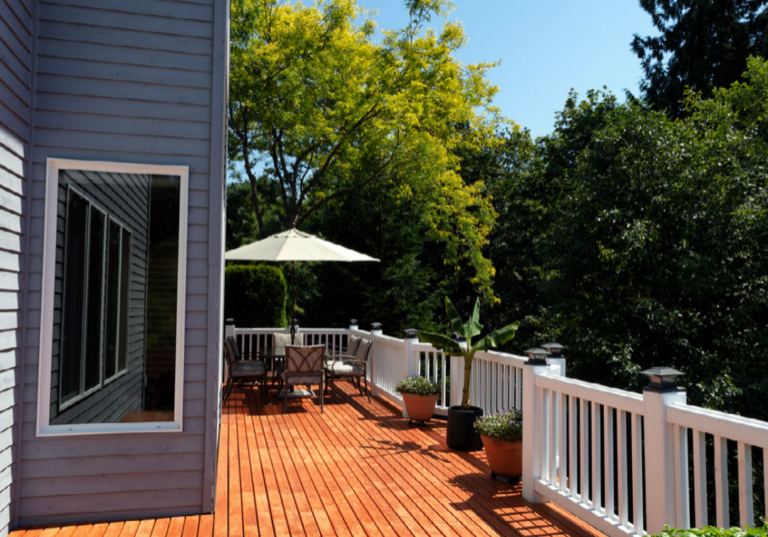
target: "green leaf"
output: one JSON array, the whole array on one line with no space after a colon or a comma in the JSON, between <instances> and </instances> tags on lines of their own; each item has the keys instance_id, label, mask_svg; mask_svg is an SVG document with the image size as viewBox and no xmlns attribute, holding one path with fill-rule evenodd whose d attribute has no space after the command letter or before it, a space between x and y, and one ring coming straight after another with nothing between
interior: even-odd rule
<instances>
[{"instance_id":1,"label":"green leaf","mask_svg":"<svg viewBox=\"0 0 768 537\"><path fill-rule=\"evenodd\" d=\"M450 300L446 295L445 299L446 311L449 321L451 324L453 331L466 338L472 337L468 335L466 327L463 322L458 312Z\"/></svg>"},{"instance_id":2,"label":"green leaf","mask_svg":"<svg viewBox=\"0 0 768 537\"><path fill-rule=\"evenodd\" d=\"M514 338L516 332L519 326L519 323L513 323L497 330L478 341L472 348L474 350L479 350L484 351L490 348L495 348Z\"/></svg>"},{"instance_id":3,"label":"green leaf","mask_svg":"<svg viewBox=\"0 0 768 537\"><path fill-rule=\"evenodd\" d=\"M448 356L463 356L463 351L455 340L447 336L424 331L419 331L419 340L432 344L435 348L445 351Z\"/></svg>"},{"instance_id":4,"label":"green leaf","mask_svg":"<svg viewBox=\"0 0 768 537\"><path fill-rule=\"evenodd\" d=\"M478 297L475 303L474 310L468 322L464 325L465 329L465 337L467 337L470 342L471 338L479 334L483 327L479 322L480 310L480 301Z\"/></svg>"}]
</instances>

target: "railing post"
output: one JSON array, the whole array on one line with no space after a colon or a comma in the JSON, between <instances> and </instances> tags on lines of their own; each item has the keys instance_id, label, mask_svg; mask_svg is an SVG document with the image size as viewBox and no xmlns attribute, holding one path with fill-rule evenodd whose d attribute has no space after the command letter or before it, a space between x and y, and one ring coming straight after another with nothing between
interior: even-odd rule
<instances>
[{"instance_id":1,"label":"railing post","mask_svg":"<svg viewBox=\"0 0 768 537\"><path fill-rule=\"evenodd\" d=\"M523 399L522 403L523 421L523 460L522 493L524 499L532 503L545 503L547 499L535 491L535 485L541 474L544 433L544 402L540 391L535 389L536 381L536 376L549 371L550 367L544 357L549 353L542 349L532 349L527 352L529 358L523 369Z\"/></svg>"},{"instance_id":2,"label":"railing post","mask_svg":"<svg viewBox=\"0 0 768 537\"><path fill-rule=\"evenodd\" d=\"M420 375L420 359L413 351L412 345L419 342L418 335L418 331L415 329L406 329L404 340L405 345L404 350L405 354L404 359L404 377L415 376ZM403 418L409 419L409 417L405 405L403 405L402 412Z\"/></svg>"},{"instance_id":3,"label":"railing post","mask_svg":"<svg viewBox=\"0 0 768 537\"><path fill-rule=\"evenodd\" d=\"M349 329L352 330L358 330L358 323L357 319L350 319L349 324Z\"/></svg>"},{"instance_id":4,"label":"railing post","mask_svg":"<svg viewBox=\"0 0 768 537\"><path fill-rule=\"evenodd\" d=\"M557 374L566 378L566 360L564 356L562 356L562 351L565 347L558 343L546 343L541 346L550 354L547 357L547 362L552 366L559 367L559 373L551 371L553 374Z\"/></svg>"},{"instance_id":5,"label":"railing post","mask_svg":"<svg viewBox=\"0 0 768 537\"><path fill-rule=\"evenodd\" d=\"M675 465L672 425L667 423L666 409L668 405L675 403L686 403L686 392L677 386L675 378L682 374L674 369L657 367L643 372L652 380L643 390L644 408L645 473L647 496L646 495L647 531L650 535L662 533L665 524L675 526L677 510L681 507L676 505L675 482L675 473L680 471Z\"/></svg>"},{"instance_id":6,"label":"railing post","mask_svg":"<svg viewBox=\"0 0 768 537\"><path fill-rule=\"evenodd\" d=\"M230 336L235 337L235 320L231 318L227 318L225 324L225 330L224 332L225 338ZM226 361L222 359L223 375L222 377L225 384L229 381L229 369L226 365Z\"/></svg>"},{"instance_id":7,"label":"railing post","mask_svg":"<svg viewBox=\"0 0 768 537\"><path fill-rule=\"evenodd\" d=\"M377 322L371 323L371 335L372 343L370 363L370 389L371 395L377 395L376 384L375 380L376 376L376 371L378 364L378 356L376 353L376 344L375 346L376 337L383 335L382 324Z\"/></svg>"}]
</instances>

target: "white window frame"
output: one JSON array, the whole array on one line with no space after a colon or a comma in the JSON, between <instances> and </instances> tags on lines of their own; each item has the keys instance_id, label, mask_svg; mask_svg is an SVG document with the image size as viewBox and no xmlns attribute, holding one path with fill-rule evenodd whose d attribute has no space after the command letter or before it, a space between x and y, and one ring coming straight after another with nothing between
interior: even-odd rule
<instances>
[{"instance_id":1,"label":"white window frame","mask_svg":"<svg viewBox=\"0 0 768 537\"><path fill-rule=\"evenodd\" d=\"M121 370L118 368L119 358L117 354L115 356L115 369L116 373L110 377L106 377L106 370L104 366L104 360L102 360L102 383L105 386L117 380L127 373L130 361L129 348L130 347L126 346L126 364L125 368ZM108 233L110 223L115 223L120 229L120 254L122 260L122 251L123 231L127 232L129 236L130 246L131 252L133 245L133 234L127 226L123 224L120 220L111 215L107 215L107 220L106 224ZM131 276L129 272L128 279L128 302L129 320L130 318L130 297L132 289ZM120 306L118 309L118 342L119 336ZM105 287L106 285L106 279L108 275L106 271L107 257L105 257ZM105 321L104 331L106 336L106 323ZM105 292L105 301L106 299L106 290Z\"/></svg>"},{"instance_id":2,"label":"white window frame","mask_svg":"<svg viewBox=\"0 0 768 537\"><path fill-rule=\"evenodd\" d=\"M150 165L48 158L47 162L43 259L39 377L38 382L37 436L63 436L154 432L183 432L184 349L187 248L189 167L185 166ZM166 175L180 177L179 237L177 299L176 352L174 408L174 420L166 422L68 424L50 424L51 370L55 290L57 220L59 172L63 170L87 171L111 173Z\"/></svg>"}]
</instances>

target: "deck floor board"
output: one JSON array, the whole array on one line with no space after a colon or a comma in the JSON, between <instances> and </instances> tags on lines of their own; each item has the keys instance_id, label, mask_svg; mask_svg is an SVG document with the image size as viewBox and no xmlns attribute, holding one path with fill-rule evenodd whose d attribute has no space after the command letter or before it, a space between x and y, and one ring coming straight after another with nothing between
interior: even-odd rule
<instances>
[{"instance_id":1,"label":"deck floor board","mask_svg":"<svg viewBox=\"0 0 768 537\"><path fill-rule=\"evenodd\" d=\"M287 414L281 404L266 405L257 389L236 387L223 410L218 459L215 513L195 516L22 528L11 533L12 537L166 537L336 536L351 537L396 536L433 537L604 537L590 526L551 504L532 505L521 498L521 488L492 480L483 452L459 453L445 446L445 422L436 420L424 426L411 426L387 404L360 396L350 383L339 381L333 397L326 397L325 412L321 414L318 399L290 399Z\"/></svg>"}]
</instances>

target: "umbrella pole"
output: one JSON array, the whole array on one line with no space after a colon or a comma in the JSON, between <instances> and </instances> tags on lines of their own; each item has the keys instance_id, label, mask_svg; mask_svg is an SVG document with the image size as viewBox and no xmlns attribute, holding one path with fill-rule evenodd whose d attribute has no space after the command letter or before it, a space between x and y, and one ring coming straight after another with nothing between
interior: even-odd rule
<instances>
[{"instance_id":1,"label":"umbrella pole","mask_svg":"<svg viewBox=\"0 0 768 537\"><path fill-rule=\"evenodd\" d=\"M289 321L290 325L291 340L291 344L294 345L295 343L295 331L294 314L295 306L294 283L294 263L292 260L291 265L291 317Z\"/></svg>"}]
</instances>

